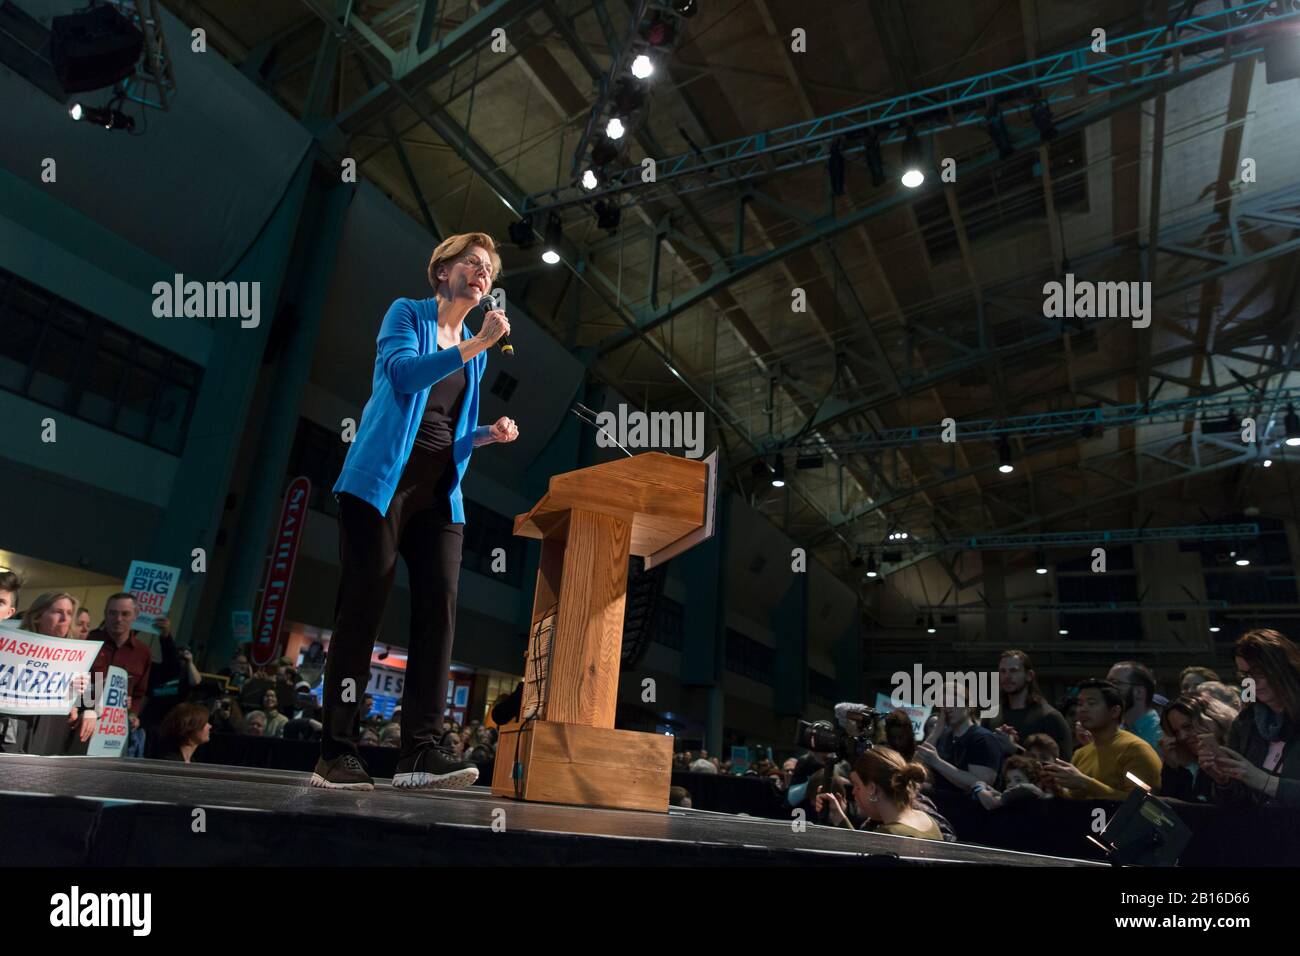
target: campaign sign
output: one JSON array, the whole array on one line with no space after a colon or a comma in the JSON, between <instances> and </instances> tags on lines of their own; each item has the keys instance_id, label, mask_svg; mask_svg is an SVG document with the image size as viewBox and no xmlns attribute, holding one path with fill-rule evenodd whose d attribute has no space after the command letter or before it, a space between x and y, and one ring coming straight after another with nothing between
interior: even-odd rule
<instances>
[{"instance_id":1,"label":"campaign sign","mask_svg":"<svg viewBox=\"0 0 1300 956\"><path fill-rule=\"evenodd\" d=\"M124 753L129 732L128 704L128 674L122 667L112 666L107 671L103 696L99 701L98 719L94 733L89 742L87 756L120 756Z\"/></svg>"},{"instance_id":2,"label":"campaign sign","mask_svg":"<svg viewBox=\"0 0 1300 956\"><path fill-rule=\"evenodd\" d=\"M61 714L67 715L77 696L73 684L75 674L88 674L103 642L95 640L71 640L44 636L16 628L6 628L0 632L0 713L27 715Z\"/></svg>"},{"instance_id":3,"label":"campaign sign","mask_svg":"<svg viewBox=\"0 0 1300 956\"><path fill-rule=\"evenodd\" d=\"M136 560L130 565L123 589L135 596L137 617L132 626L134 630L154 634L159 633L153 623L155 619L166 616L170 608L181 572L178 568Z\"/></svg>"},{"instance_id":4,"label":"campaign sign","mask_svg":"<svg viewBox=\"0 0 1300 956\"><path fill-rule=\"evenodd\" d=\"M932 711L931 705L920 706L904 702L901 706L896 706L892 701L890 695L878 693L876 697L875 709L882 714L895 710L903 710L909 716L915 739L919 741L924 738L924 726Z\"/></svg>"}]
</instances>

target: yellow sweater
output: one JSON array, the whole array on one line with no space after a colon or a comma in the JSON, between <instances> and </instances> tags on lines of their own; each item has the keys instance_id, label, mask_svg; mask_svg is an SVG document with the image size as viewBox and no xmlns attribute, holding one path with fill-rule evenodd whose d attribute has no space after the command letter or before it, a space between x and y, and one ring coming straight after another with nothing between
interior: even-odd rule
<instances>
[{"instance_id":1,"label":"yellow sweater","mask_svg":"<svg viewBox=\"0 0 1300 956\"><path fill-rule=\"evenodd\" d=\"M1150 745L1134 734L1119 728L1112 740L1104 744L1094 741L1075 751L1072 762L1078 769L1093 779L1094 784L1088 788L1066 790L1066 796L1077 799L1123 799L1137 786L1125 776L1129 771L1149 786L1153 792L1158 792L1161 784L1161 759Z\"/></svg>"}]
</instances>

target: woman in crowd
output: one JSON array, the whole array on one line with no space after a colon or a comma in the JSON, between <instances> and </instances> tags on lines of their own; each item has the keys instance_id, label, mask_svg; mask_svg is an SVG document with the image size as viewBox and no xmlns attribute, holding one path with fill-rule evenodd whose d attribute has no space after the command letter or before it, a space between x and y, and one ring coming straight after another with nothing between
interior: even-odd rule
<instances>
[{"instance_id":1,"label":"woman in crowd","mask_svg":"<svg viewBox=\"0 0 1300 956\"><path fill-rule=\"evenodd\" d=\"M1213 780L1202 771L1197 761L1200 735L1211 734L1217 747L1225 746L1231 725L1238 714L1218 700L1189 691L1171 702L1161 715L1161 725L1164 732L1160 749L1164 764L1160 795L1191 802L1210 802L1213 798Z\"/></svg>"},{"instance_id":2,"label":"woman in crowd","mask_svg":"<svg viewBox=\"0 0 1300 956\"><path fill-rule=\"evenodd\" d=\"M1300 707L1300 647L1273 629L1258 629L1245 633L1234 645L1235 661L1244 688L1253 686L1254 701L1244 707L1231 726L1226 747L1216 745L1211 735L1201 735L1197 762L1215 780L1215 802L1242 802L1300 807Z\"/></svg>"},{"instance_id":3,"label":"woman in crowd","mask_svg":"<svg viewBox=\"0 0 1300 956\"><path fill-rule=\"evenodd\" d=\"M281 737L288 722L288 718L279 711L279 699L276 690L269 689L264 692L262 699L262 708L266 721L264 736L275 737Z\"/></svg>"},{"instance_id":4,"label":"woman in crowd","mask_svg":"<svg viewBox=\"0 0 1300 956\"><path fill-rule=\"evenodd\" d=\"M905 761L898 752L886 747L874 747L855 759L850 777L853 797L858 810L874 827L875 832L933 840L943 840L944 836L935 817L917 807L920 786L926 781L926 769L919 763ZM833 825L852 827L840 798L820 792L815 799L815 808L819 813L828 808Z\"/></svg>"},{"instance_id":5,"label":"woman in crowd","mask_svg":"<svg viewBox=\"0 0 1300 956\"><path fill-rule=\"evenodd\" d=\"M159 759L191 762L194 751L209 740L211 728L208 708L199 704L184 702L171 709L159 727L160 746Z\"/></svg>"},{"instance_id":6,"label":"woman in crowd","mask_svg":"<svg viewBox=\"0 0 1300 956\"><path fill-rule=\"evenodd\" d=\"M64 755L74 737L80 742L88 741L94 731L97 717L95 711L88 708L82 712L74 702L70 707L68 716L44 715L31 718L32 727L27 753L46 755ZM48 637L76 639L72 627L77 615L78 601L68 592L48 592L39 595L22 616L20 628ZM77 675L71 689L79 699L89 680L89 674Z\"/></svg>"}]
</instances>

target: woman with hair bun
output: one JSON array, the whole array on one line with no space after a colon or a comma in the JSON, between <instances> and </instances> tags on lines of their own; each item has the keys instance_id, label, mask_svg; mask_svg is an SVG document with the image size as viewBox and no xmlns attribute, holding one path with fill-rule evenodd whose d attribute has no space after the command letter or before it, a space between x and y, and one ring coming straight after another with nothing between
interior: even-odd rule
<instances>
[{"instance_id":1,"label":"woman with hair bun","mask_svg":"<svg viewBox=\"0 0 1300 956\"><path fill-rule=\"evenodd\" d=\"M854 761L851 776L853 797L859 812L876 825L874 832L940 841L945 838L935 817L920 808L919 788L927 780L925 768L919 763L906 761L897 751L887 747L875 747L862 754ZM828 806L831 822L838 826L852 826L839 799L826 793L816 795L815 803L818 813Z\"/></svg>"}]
</instances>

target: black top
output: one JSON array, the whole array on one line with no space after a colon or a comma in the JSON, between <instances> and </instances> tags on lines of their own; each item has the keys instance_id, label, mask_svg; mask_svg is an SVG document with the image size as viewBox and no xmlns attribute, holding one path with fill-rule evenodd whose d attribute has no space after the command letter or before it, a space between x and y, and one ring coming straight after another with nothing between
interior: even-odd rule
<instances>
[{"instance_id":1,"label":"black top","mask_svg":"<svg viewBox=\"0 0 1300 956\"><path fill-rule=\"evenodd\" d=\"M968 771L971 765L985 766L996 772L1000 770L1003 754L993 732L977 724L973 724L959 737L954 737L951 730L945 729L936 742L935 747L940 756L949 763L963 771ZM958 789L940 774L934 773L934 784L937 791L950 792Z\"/></svg>"},{"instance_id":2,"label":"black top","mask_svg":"<svg viewBox=\"0 0 1300 956\"><path fill-rule=\"evenodd\" d=\"M463 367L436 383L430 388L422 420L415 439L415 447L426 452L443 452L451 448L454 440L455 428L466 387L466 375ZM444 350L440 344L437 351Z\"/></svg>"}]
</instances>

